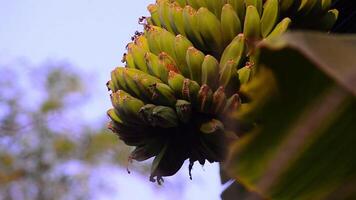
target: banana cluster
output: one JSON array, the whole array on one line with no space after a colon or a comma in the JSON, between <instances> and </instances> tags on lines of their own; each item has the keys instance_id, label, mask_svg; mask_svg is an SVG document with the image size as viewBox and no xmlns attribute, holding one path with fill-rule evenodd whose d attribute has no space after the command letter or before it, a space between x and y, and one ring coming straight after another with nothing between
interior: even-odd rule
<instances>
[{"instance_id":1,"label":"banana cluster","mask_svg":"<svg viewBox=\"0 0 356 200\"><path fill-rule=\"evenodd\" d=\"M195 161L204 164L206 159L210 162L222 161L226 152L227 142L236 138L231 132L238 134L240 130L228 123L230 114L238 110L241 105L247 103L252 100L240 92L240 88L249 83L253 78L256 71L257 61L253 47L256 42L273 38L279 36L290 28L303 28L307 27L322 30L327 30L331 28L337 19L338 11L330 8L332 4L331 0L205 0L159 0L147 7L152 16L143 18L139 21L144 25L144 32L136 32L132 42L127 45L127 52L124 56L125 67L118 67L112 71L110 80L107 85L111 92L111 100L114 107L107 112L111 120L109 127L115 133L128 145L136 147L130 158L141 161L154 157L151 172L151 180L160 182L163 176L169 176L175 174L187 158L190 162L190 171ZM300 23L301 19L312 19L307 23Z\"/></svg>"}]
</instances>

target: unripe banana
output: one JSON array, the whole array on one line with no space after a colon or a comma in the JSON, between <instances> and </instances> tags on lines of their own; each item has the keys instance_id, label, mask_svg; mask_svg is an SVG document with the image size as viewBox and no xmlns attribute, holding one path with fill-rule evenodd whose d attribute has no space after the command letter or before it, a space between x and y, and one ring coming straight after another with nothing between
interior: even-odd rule
<instances>
[{"instance_id":1,"label":"unripe banana","mask_svg":"<svg viewBox=\"0 0 356 200\"><path fill-rule=\"evenodd\" d=\"M134 38L134 43L139 47L145 51L148 52L150 50L149 47L147 39L144 35L139 35Z\"/></svg>"},{"instance_id":2,"label":"unripe banana","mask_svg":"<svg viewBox=\"0 0 356 200\"><path fill-rule=\"evenodd\" d=\"M181 35L177 35L174 43L176 59L179 70L185 78L186 77L190 77L190 73L188 68L187 66L186 57L186 53L189 47L193 46L193 45L188 39Z\"/></svg>"},{"instance_id":3,"label":"unripe banana","mask_svg":"<svg viewBox=\"0 0 356 200\"><path fill-rule=\"evenodd\" d=\"M113 106L117 110L121 120L124 122L129 123L137 123L141 124L145 123L140 119L139 112L140 108L145 104L140 100L135 98L130 95L122 90L118 90L117 92L113 93L112 94L112 98L111 98Z\"/></svg>"},{"instance_id":4,"label":"unripe banana","mask_svg":"<svg viewBox=\"0 0 356 200\"><path fill-rule=\"evenodd\" d=\"M166 68L167 72L168 73L164 75L168 75L169 70L170 71L173 71L179 73L180 73L178 67L177 69L177 65L174 59L166 53L165 52L161 52L158 57L161 65L165 68Z\"/></svg>"},{"instance_id":5,"label":"unripe banana","mask_svg":"<svg viewBox=\"0 0 356 200\"><path fill-rule=\"evenodd\" d=\"M127 63L126 64L125 66L129 68L136 68L133 57L130 53L125 53L123 57L123 62Z\"/></svg>"},{"instance_id":6,"label":"unripe banana","mask_svg":"<svg viewBox=\"0 0 356 200\"><path fill-rule=\"evenodd\" d=\"M333 0L321 0L321 8L323 12L327 12L331 7L333 2Z\"/></svg>"},{"instance_id":7,"label":"unripe banana","mask_svg":"<svg viewBox=\"0 0 356 200\"><path fill-rule=\"evenodd\" d=\"M206 113L210 113L212 105L213 97L213 92L209 86L207 85L202 85L199 91L198 96L198 105L196 105L200 112Z\"/></svg>"},{"instance_id":8,"label":"unripe banana","mask_svg":"<svg viewBox=\"0 0 356 200\"><path fill-rule=\"evenodd\" d=\"M306 16L312 11L317 4L319 0L301 0L300 7L299 5L298 11L299 15Z\"/></svg>"},{"instance_id":9,"label":"unripe banana","mask_svg":"<svg viewBox=\"0 0 356 200\"><path fill-rule=\"evenodd\" d=\"M216 119L213 119L209 121L202 124L200 128L200 130L202 133L209 134L215 133L215 132L220 130L224 130L224 126L222 122Z\"/></svg>"},{"instance_id":10,"label":"unripe banana","mask_svg":"<svg viewBox=\"0 0 356 200\"><path fill-rule=\"evenodd\" d=\"M158 12L158 8L157 4L150 4L149 6L148 4L147 10L150 12L151 16L151 20L153 23L153 25L158 26L159 26L160 28L161 24Z\"/></svg>"},{"instance_id":11,"label":"unripe banana","mask_svg":"<svg viewBox=\"0 0 356 200\"><path fill-rule=\"evenodd\" d=\"M146 72L148 71L144 56L147 51L133 43L129 43L131 44L128 44L128 54L131 54L134 60L135 65L137 69L139 69L144 72Z\"/></svg>"},{"instance_id":12,"label":"unripe banana","mask_svg":"<svg viewBox=\"0 0 356 200\"><path fill-rule=\"evenodd\" d=\"M226 103L227 98L225 93L224 91L224 87L220 86L214 93L213 95L212 112L215 114L217 114L223 111L224 107Z\"/></svg>"},{"instance_id":13,"label":"unripe banana","mask_svg":"<svg viewBox=\"0 0 356 200\"><path fill-rule=\"evenodd\" d=\"M124 78L126 84L127 90L130 94L138 98L142 99L146 101L152 98L152 93L150 89L150 86L155 84L157 83L161 83L163 82L159 79L155 77L143 72L139 70L129 68L125 68L123 71L122 75Z\"/></svg>"},{"instance_id":14,"label":"unripe banana","mask_svg":"<svg viewBox=\"0 0 356 200\"><path fill-rule=\"evenodd\" d=\"M184 123L188 123L190 121L192 114L192 112L191 103L185 100L177 100L176 105L176 112L178 117L180 121Z\"/></svg>"},{"instance_id":15,"label":"unripe banana","mask_svg":"<svg viewBox=\"0 0 356 200\"><path fill-rule=\"evenodd\" d=\"M173 90L167 85L163 83L157 83L150 86L150 89L152 93L151 99L152 101L153 102L158 105L171 106L175 106L176 100Z\"/></svg>"},{"instance_id":16,"label":"unripe banana","mask_svg":"<svg viewBox=\"0 0 356 200\"><path fill-rule=\"evenodd\" d=\"M225 0L205 0L205 2L206 6L203 6L209 9L212 13L214 13L217 18L220 18L221 14L221 12L222 8L225 3Z\"/></svg>"},{"instance_id":17,"label":"unripe banana","mask_svg":"<svg viewBox=\"0 0 356 200\"><path fill-rule=\"evenodd\" d=\"M204 42L200 34L198 28L197 30L198 24L197 18L196 15L196 11L190 6L188 5L184 7L183 12L183 17L184 29L188 39L196 46L200 48L204 48L205 46Z\"/></svg>"},{"instance_id":18,"label":"unripe banana","mask_svg":"<svg viewBox=\"0 0 356 200\"><path fill-rule=\"evenodd\" d=\"M262 16L263 2L263 0L245 0L246 7L253 6L257 9L259 16Z\"/></svg>"},{"instance_id":19,"label":"unripe banana","mask_svg":"<svg viewBox=\"0 0 356 200\"><path fill-rule=\"evenodd\" d=\"M168 79L168 74L169 70L163 65L162 65L160 60L159 57L152 53L148 52L145 55L146 62L148 67L148 73L158 78L164 82L167 83Z\"/></svg>"},{"instance_id":20,"label":"unripe banana","mask_svg":"<svg viewBox=\"0 0 356 200\"><path fill-rule=\"evenodd\" d=\"M268 35L273 29L276 24L278 19L279 19L279 4L278 0L267 0L267 1L264 5L264 9L263 14L261 20L261 29L262 37L264 38L268 36Z\"/></svg>"},{"instance_id":21,"label":"unripe banana","mask_svg":"<svg viewBox=\"0 0 356 200\"><path fill-rule=\"evenodd\" d=\"M158 13L159 17L162 27L163 27L170 32L173 32L173 30L170 24L169 15L169 0L159 0L158 2L157 0L158 9Z\"/></svg>"},{"instance_id":22,"label":"unripe banana","mask_svg":"<svg viewBox=\"0 0 356 200\"><path fill-rule=\"evenodd\" d=\"M240 84L241 85L247 84L250 81L251 77L252 71L250 66L246 66L242 68L237 71Z\"/></svg>"},{"instance_id":23,"label":"unripe banana","mask_svg":"<svg viewBox=\"0 0 356 200\"><path fill-rule=\"evenodd\" d=\"M169 86L179 98L183 98L183 94L182 92L184 80L185 79L182 75L177 73L173 71L170 71L169 73L168 80L168 84ZM186 97L185 99L187 99Z\"/></svg>"},{"instance_id":24,"label":"unripe banana","mask_svg":"<svg viewBox=\"0 0 356 200\"><path fill-rule=\"evenodd\" d=\"M123 122L120 118L118 114L116 113L115 109L112 108L108 110L107 113L107 114L112 121L116 123L122 124Z\"/></svg>"},{"instance_id":25,"label":"unripe banana","mask_svg":"<svg viewBox=\"0 0 356 200\"><path fill-rule=\"evenodd\" d=\"M183 7L187 4L186 0L176 0L177 3L182 7Z\"/></svg>"},{"instance_id":26,"label":"unripe banana","mask_svg":"<svg viewBox=\"0 0 356 200\"><path fill-rule=\"evenodd\" d=\"M157 26L147 25L145 28L145 36L146 36L150 51L155 54L159 54L161 51L161 49L160 34L162 30L163 29Z\"/></svg>"},{"instance_id":27,"label":"unripe banana","mask_svg":"<svg viewBox=\"0 0 356 200\"><path fill-rule=\"evenodd\" d=\"M243 32L246 39L252 41L260 39L261 35L260 21L260 17L258 11L255 6L250 5L250 6L247 7L244 25L244 32Z\"/></svg>"},{"instance_id":28,"label":"unripe banana","mask_svg":"<svg viewBox=\"0 0 356 200\"><path fill-rule=\"evenodd\" d=\"M339 13L337 9L333 9L331 10L330 10L322 16L323 17L319 20L322 22L319 22L316 26L321 30L327 31L331 29L335 24L338 18Z\"/></svg>"},{"instance_id":29,"label":"unripe banana","mask_svg":"<svg viewBox=\"0 0 356 200\"><path fill-rule=\"evenodd\" d=\"M223 41L221 31L221 25L219 19L205 7L202 7L197 11L196 16L198 23L198 27L200 34L202 37L204 42L208 48L209 52L213 52L214 54L219 56L222 50L223 46Z\"/></svg>"},{"instance_id":30,"label":"unripe banana","mask_svg":"<svg viewBox=\"0 0 356 200\"><path fill-rule=\"evenodd\" d=\"M123 67L116 67L111 73L111 82L112 88L110 89L114 92L115 92L120 89L120 90L124 90L127 91L128 89L127 84L126 86L125 80L123 75L123 71L126 69Z\"/></svg>"},{"instance_id":31,"label":"unripe banana","mask_svg":"<svg viewBox=\"0 0 356 200\"><path fill-rule=\"evenodd\" d=\"M246 45L245 38L243 34L239 34L239 35L235 37L231 43L226 47L221 57L220 62L220 71L225 66L228 60L234 60L239 66L240 61L241 61L243 56L245 56L246 50Z\"/></svg>"},{"instance_id":32,"label":"unripe banana","mask_svg":"<svg viewBox=\"0 0 356 200\"><path fill-rule=\"evenodd\" d=\"M222 7L221 20L221 25L222 35L224 43L224 47L225 46L229 43L240 33L241 33L242 29L241 23L239 18L233 7L229 4L225 4L223 8Z\"/></svg>"},{"instance_id":33,"label":"unripe banana","mask_svg":"<svg viewBox=\"0 0 356 200\"><path fill-rule=\"evenodd\" d=\"M153 110L156 106L152 104L148 104L144 105L144 106L140 108L139 112L139 116L140 116L142 120L146 122L146 124L152 124L153 122L152 114Z\"/></svg>"},{"instance_id":34,"label":"unripe banana","mask_svg":"<svg viewBox=\"0 0 356 200\"><path fill-rule=\"evenodd\" d=\"M202 74L201 72L202 79L201 83L207 85L214 90L218 87L218 78L217 74L219 74L219 63L213 56L209 55L206 55L202 64Z\"/></svg>"},{"instance_id":35,"label":"unripe banana","mask_svg":"<svg viewBox=\"0 0 356 200\"><path fill-rule=\"evenodd\" d=\"M193 47L189 47L186 53L186 61L189 69L190 75L190 79L194 80L195 81L199 84L201 83L202 64L204 60L205 55L200 51Z\"/></svg>"},{"instance_id":36,"label":"unripe banana","mask_svg":"<svg viewBox=\"0 0 356 200\"><path fill-rule=\"evenodd\" d=\"M183 8L180 7L178 3L173 3L171 4L170 5L170 11L169 13L170 23L173 30L176 35L180 34L184 36L186 35L184 30L183 15Z\"/></svg>"},{"instance_id":37,"label":"unripe banana","mask_svg":"<svg viewBox=\"0 0 356 200\"><path fill-rule=\"evenodd\" d=\"M281 35L287 31L289 26L290 26L291 22L292 22L290 18L286 17L288 18L284 18L281 22L279 22L273 30L266 38L268 40L272 39L273 38L277 37Z\"/></svg>"},{"instance_id":38,"label":"unripe banana","mask_svg":"<svg viewBox=\"0 0 356 200\"><path fill-rule=\"evenodd\" d=\"M189 5L196 10L197 10L201 7L200 6L197 1L198 0L186 0L187 4Z\"/></svg>"},{"instance_id":39,"label":"unripe banana","mask_svg":"<svg viewBox=\"0 0 356 200\"><path fill-rule=\"evenodd\" d=\"M237 65L236 61L232 60L229 60L221 70L220 73L219 81L221 86L223 86L225 89L227 94L230 94L238 91L239 87L239 81L237 71L236 69Z\"/></svg>"},{"instance_id":40,"label":"unripe banana","mask_svg":"<svg viewBox=\"0 0 356 200\"><path fill-rule=\"evenodd\" d=\"M240 97L237 93L235 94L234 94L230 97L227 99L225 106L223 110L223 113L228 115L228 114L233 112L239 107L241 103Z\"/></svg>"},{"instance_id":41,"label":"unripe banana","mask_svg":"<svg viewBox=\"0 0 356 200\"><path fill-rule=\"evenodd\" d=\"M240 22L243 22L244 20L246 9L244 0L227 0L227 3L231 5L234 9L240 20Z\"/></svg>"},{"instance_id":42,"label":"unripe banana","mask_svg":"<svg viewBox=\"0 0 356 200\"><path fill-rule=\"evenodd\" d=\"M171 107L161 106L156 106L152 111L152 113L153 125L156 126L163 128L170 128L178 126L178 118L175 112Z\"/></svg>"},{"instance_id":43,"label":"unripe banana","mask_svg":"<svg viewBox=\"0 0 356 200\"><path fill-rule=\"evenodd\" d=\"M175 50L174 41L175 43L175 35L168 31L164 29L161 29L159 37L160 37L160 42L161 52L165 52L174 59L176 59Z\"/></svg>"}]
</instances>

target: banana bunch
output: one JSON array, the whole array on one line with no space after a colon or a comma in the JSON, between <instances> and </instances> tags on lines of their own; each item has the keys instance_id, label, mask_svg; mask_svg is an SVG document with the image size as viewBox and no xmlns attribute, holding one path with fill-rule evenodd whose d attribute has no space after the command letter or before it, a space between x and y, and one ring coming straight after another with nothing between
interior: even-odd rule
<instances>
[{"instance_id":1,"label":"banana bunch","mask_svg":"<svg viewBox=\"0 0 356 200\"><path fill-rule=\"evenodd\" d=\"M118 67L111 72L111 80L106 84L110 91L113 108L107 112L110 119L109 128L114 132L128 145L136 147L129 158L141 161L154 157L151 172L151 180L161 183L162 177L174 175L180 168L185 160L189 159L190 163L189 172L196 160L203 165L206 160L210 162L223 161L228 142L238 138L232 133L240 134L241 130L234 129L227 123L232 113L252 100L240 93L240 88L249 84L257 70L255 44L263 40L269 40L279 36L291 28L309 28L327 31L332 27L337 19L338 11L331 8L333 0L175 0L159 0L147 7L151 17L143 18L144 31L135 33L123 57L124 67ZM302 19L311 19L305 23L300 23ZM242 122L251 125L255 122Z\"/></svg>"}]
</instances>

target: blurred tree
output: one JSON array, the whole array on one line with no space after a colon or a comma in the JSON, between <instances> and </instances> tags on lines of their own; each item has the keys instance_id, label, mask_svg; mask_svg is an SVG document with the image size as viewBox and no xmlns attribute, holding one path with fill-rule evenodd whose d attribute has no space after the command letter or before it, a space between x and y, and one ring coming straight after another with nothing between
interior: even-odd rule
<instances>
[{"instance_id":1,"label":"blurred tree","mask_svg":"<svg viewBox=\"0 0 356 200\"><path fill-rule=\"evenodd\" d=\"M73 118L80 118L80 113L73 114L86 99L85 89L82 78L67 66L48 66L28 71L17 71L13 68L0 67L0 200L14 199L18 200L25 199L88 199L91 193L88 189L88 178L91 172L100 163L107 163L127 165L127 158L130 150L126 145L122 145L115 135L107 132L106 127L95 129L89 124L83 124L82 120L73 121ZM80 164L80 170L73 175L68 169L73 163Z\"/></svg>"}]
</instances>

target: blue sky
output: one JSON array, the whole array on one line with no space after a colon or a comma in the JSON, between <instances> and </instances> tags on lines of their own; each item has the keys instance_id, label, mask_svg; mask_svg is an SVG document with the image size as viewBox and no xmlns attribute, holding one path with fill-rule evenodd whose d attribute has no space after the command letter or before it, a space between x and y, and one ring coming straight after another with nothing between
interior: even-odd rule
<instances>
[{"instance_id":1,"label":"blue sky","mask_svg":"<svg viewBox=\"0 0 356 200\"><path fill-rule=\"evenodd\" d=\"M78 71L88 74L92 85L89 104L81 111L87 119L96 122L102 120L106 111L110 106L109 98L102 98L108 95L105 84L109 77L110 71L116 66L121 66L121 58L127 44L130 40L131 35L137 30L142 30L137 21L140 16L147 15L146 6L154 1L141 0L137 1L102 0L0 0L0 64L10 63L18 59L22 59L34 66L50 61L66 61L76 67ZM180 172L173 178L168 178L166 184L160 189L148 182L147 177L143 178L133 175L127 175L125 170L103 167L98 173L95 180L109 181L119 184L112 184L115 195L114 199L143 199L174 199L171 195L177 195L177 199L203 199L212 200L219 199L219 193L221 189L218 173L218 165L205 164L204 171L198 164L193 172L194 180L190 181L187 172L187 166L183 166ZM98 199L110 199L111 197L99 192ZM177 193L177 187L182 185L183 191Z\"/></svg>"}]
</instances>

